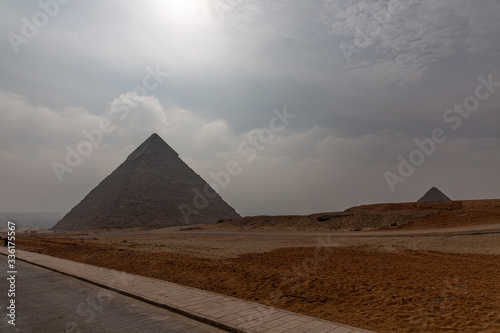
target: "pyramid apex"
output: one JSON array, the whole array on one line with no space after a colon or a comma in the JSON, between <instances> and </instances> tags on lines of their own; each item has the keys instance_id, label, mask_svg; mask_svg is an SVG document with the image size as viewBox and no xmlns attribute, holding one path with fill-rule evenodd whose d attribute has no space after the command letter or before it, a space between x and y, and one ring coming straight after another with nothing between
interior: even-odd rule
<instances>
[{"instance_id":1,"label":"pyramid apex","mask_svg":"<svg viewBox=\"0 0 500 333\"><path fill-rule=\"evenodd\" d=\"M453 201L436 187L433 187L425 193L423 197L422 197L416 202L432 202L449 201Z\"/></svg>"},{"instance_id":2,"label":"pyramid apex","mask_svg":"<svg viewBox=\"0 0 500 333\"><path fill-rule=\"evenodd\" d=\"M165 158L172 157L176 157L180 156L156 133L154 133L149 137L138 147L127 157L127 160L132 160L140 157L146 155L156 154L161 155Z\"/></svg>"}]
</instances>

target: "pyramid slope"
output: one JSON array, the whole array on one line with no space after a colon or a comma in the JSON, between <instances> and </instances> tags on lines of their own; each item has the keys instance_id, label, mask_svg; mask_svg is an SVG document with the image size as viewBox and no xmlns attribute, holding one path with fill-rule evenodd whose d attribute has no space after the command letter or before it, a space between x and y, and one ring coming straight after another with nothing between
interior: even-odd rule
<instances>
[{"instance_id":1,"label":"pyramid slope","mask_svg":"<svg viewBox=\"0 0 500 333\"><path fill-rule=\"evenodd\" d=\"M155 228L187 224L206 223L213 223L221 219L240 218L239 214L218 195L209 188L206 182L178 157L177 153L156 134L154 134L131 153L125 161L96 187L60 221L52 229L57 230L87 230L107 228L127 228L136 227ZM211 197L205 196L206 204L199 208L194 207L193 200L196 195L195 188L202 193L208 192ZM180 204L188 207L193 214L183 214L179 208Z\"/></svg>"},{"instance_id":2,"label":"pyramid slope","mask_svg":"<svg viewBox=\"0 0 500 333\"><path fill-rule=\"evenodd\" d=\"M435 202L452 201L452 200L438 189L436 187L432 187L430 190L425 193L423 197L422 197L416 202Z\"/></svg>"}]
</instances>

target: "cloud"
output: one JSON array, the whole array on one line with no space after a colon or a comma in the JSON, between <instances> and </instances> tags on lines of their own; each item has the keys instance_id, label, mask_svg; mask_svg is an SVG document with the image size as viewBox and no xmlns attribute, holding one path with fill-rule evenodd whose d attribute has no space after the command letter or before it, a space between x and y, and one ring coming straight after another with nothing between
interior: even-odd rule
<instances>
[{"instance_id":1,"label":"cloud","mask_svg":"<svg viewBox=\"0 0 500 333\"><path fill-rule=\"evenodd\" d=\"M157 132L203 177L210 181L210 173L224 170L228 162L236 159L244 170L220 193L243 213L294 213L345 208L350 205L373 202L415 200L431 186L447 187L452 198L499 197L494 174L498 167L498 128L500 101L497 90L456 132L449 132L450 139L393 194L386 185L382 172L396 168L399 154L405 156L415 149L414 138L424 138L435 128L443 125L443 113L474 93L480 75L500 82L499 2L488 0L478 3L466 1L355 0L339 1L183 1L176 4L150 0L138 3L90 2L70 2L15 55L7 38L0 40L0 156L5 166L0 171L0 180L12 190L1 195L2 210L68 210L127 157L129 153L153 132ZM103 140L60 184L51 167L53 161L65 162L68 147L74 149L87 138L84 132L94 130L110 119L113 131L104 135ZM270 126L274 108L284 108L297 117L262 148L250 163L239 147ZM41 8L36 2L4 1L0 17L0 30L21 32L24 16L29 18ZM134 87L142 85L148 67L171 73L155 88L143 94L130 92ZM348 63L339 45L357 41L359 50Z\"/></svg>"},{"instance_id":2,"label":"cloud","mask_svg":"<svg viewBox=\"0 0 500 333\"><path fill-rule=\"evenodd\" d=\"M343 37L345 42L356 47L361 56L352 55L356 62L365 61L363 68L358 65L346 66L347 70L352 69L355 75L361 70L369 77L379 82L381 74L385 74L384 81L393 80L406 83L409 76L413 76L412 82L428 80L430 66L446 59L454 59L466 56L499 52L495 41L500 31L494 12L498 12L498 7L491 2L482 7L463 1L374 1L362 0L360 1L330 1L325 3L326 12L321 16L330 33ZM376 55L370 59L366 54ZM368 75L375 71L375 76Z\"/></svg>"},{"instance_id":3,"label":"cloud","mask_svg":"<svg viewBox=\"0 0 500 333\"><path fill-rule=\"evenodd\" d=\"M32 105L25 97L3 91L0 95L1 119L1 143L0 154L4 165L1 182L11 190L2 193L3 210L68 210L122 162L132 150L153 132L157 132L178 151L185 161L208 182L215 182L213 175L223 171L229 161L237 161L241 167L241 173L231 178L229 183L219 189L222 196L244 214L266 213L271 214L299 213L343 209L349 206L370 202L414 200L416 187L421 192L434 185L447 184L451 190L448 194L459 199L471 198L467 187L471 181L460 178L470 171L469 178L491 175L500 167L500 139L491 137L479 137L475 138L457 137L439 146L436 153L427 160L404 185L400 184L396 195L390 192L382 173L394 169L398 164L397 155L406 156L416 148L413 135L387 131L355 137L347 137L331 133L327 128L317 127L296 131L292 127L272 135L272 140L258 141L260 148L255 150L255 158L240 148L241 143L246 143L245 148L251 147L251 138L258 139L263 128L257 128L242 134L234 134L224 120L203 118L188 110L177 108L164 108L155 97L142 97L129 93L121 95L109 103L109 108L103 116L95 116L82 109L68 107L60 111ZM61 184L50 166L53 161L64 163L68 146L75 150L79 142L87 139L82 130L97 129L105 118L111 120L115 129L104 136L102 145L95 147L72 172L64 175L64 180ZM493 197L500 183L491 179L483 185L482 196ZM125 119L120 119L120 107L134 105ZM459 179L464 185L455 184ZM15 131L23 131L22 137ZM481 174L473 173L481 169Z\"/></svg>"}]
</instances>

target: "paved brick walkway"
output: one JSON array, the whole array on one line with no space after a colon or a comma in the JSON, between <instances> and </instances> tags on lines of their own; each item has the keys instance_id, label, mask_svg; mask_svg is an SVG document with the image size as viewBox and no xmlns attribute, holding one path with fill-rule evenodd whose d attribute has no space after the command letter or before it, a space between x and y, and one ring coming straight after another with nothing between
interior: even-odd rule
<instances>
[{"instance_id":1,"label":"paved brick walkway","mask_svg":"<svg viewBox=\"0 0 500 333\"><path fill-rule=\"evenodd\" d=\"M8 270L7 261L0 256L0 322L0 332L5 333L91 333L95 332L106 333L138 332L143 333L222 333L226 331L170 311L97 286L23 261L16 261L17 272L15 290L15 322L9 323L13 318L8 316L11 310L7 309L11 297L5 297L10 287L10 282L3 276Z\"/></svg>"},{"instance_id":2,"label":"paved brick walkway","mask_svg":"<svg viewBox=\"0 0 500 333\"><path fill-rule=\"evenodd\" d=\"M76 262L68 260L25 251L17 250L16 255L18 259L56 271L135 298L170 310L205 323L233 332L263 332L270 333L293 332L324 333L359 333L368 331L267 306L169 282ZM7 254L6 248L0 248L0 254Z\"/></svg>"}]
</instances>

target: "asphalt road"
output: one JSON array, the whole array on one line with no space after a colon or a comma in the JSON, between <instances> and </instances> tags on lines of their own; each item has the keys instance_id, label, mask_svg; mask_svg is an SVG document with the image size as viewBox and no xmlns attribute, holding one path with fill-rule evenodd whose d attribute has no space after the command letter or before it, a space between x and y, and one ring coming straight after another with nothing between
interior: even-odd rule
<instances>
[{"instance_id":1,"label":"asphalt road","mask_svg":"<svg viewBox=\"0 0 500 333\"><path fill-rule=\"evenodd\" d=\"M71 277L20 261L16 262L17 270L15 288L15 295L16 315L15 326L8 323L7 308L10 298L8 294L10 284L7 278L7 257L1 255L0 260L0 331L5 333L16 332L52 333L59 332L118 332L191 332L195 333L210 332L224 332L211 326L206 325L174 313Z\"/></svg>"}]
</instances>

